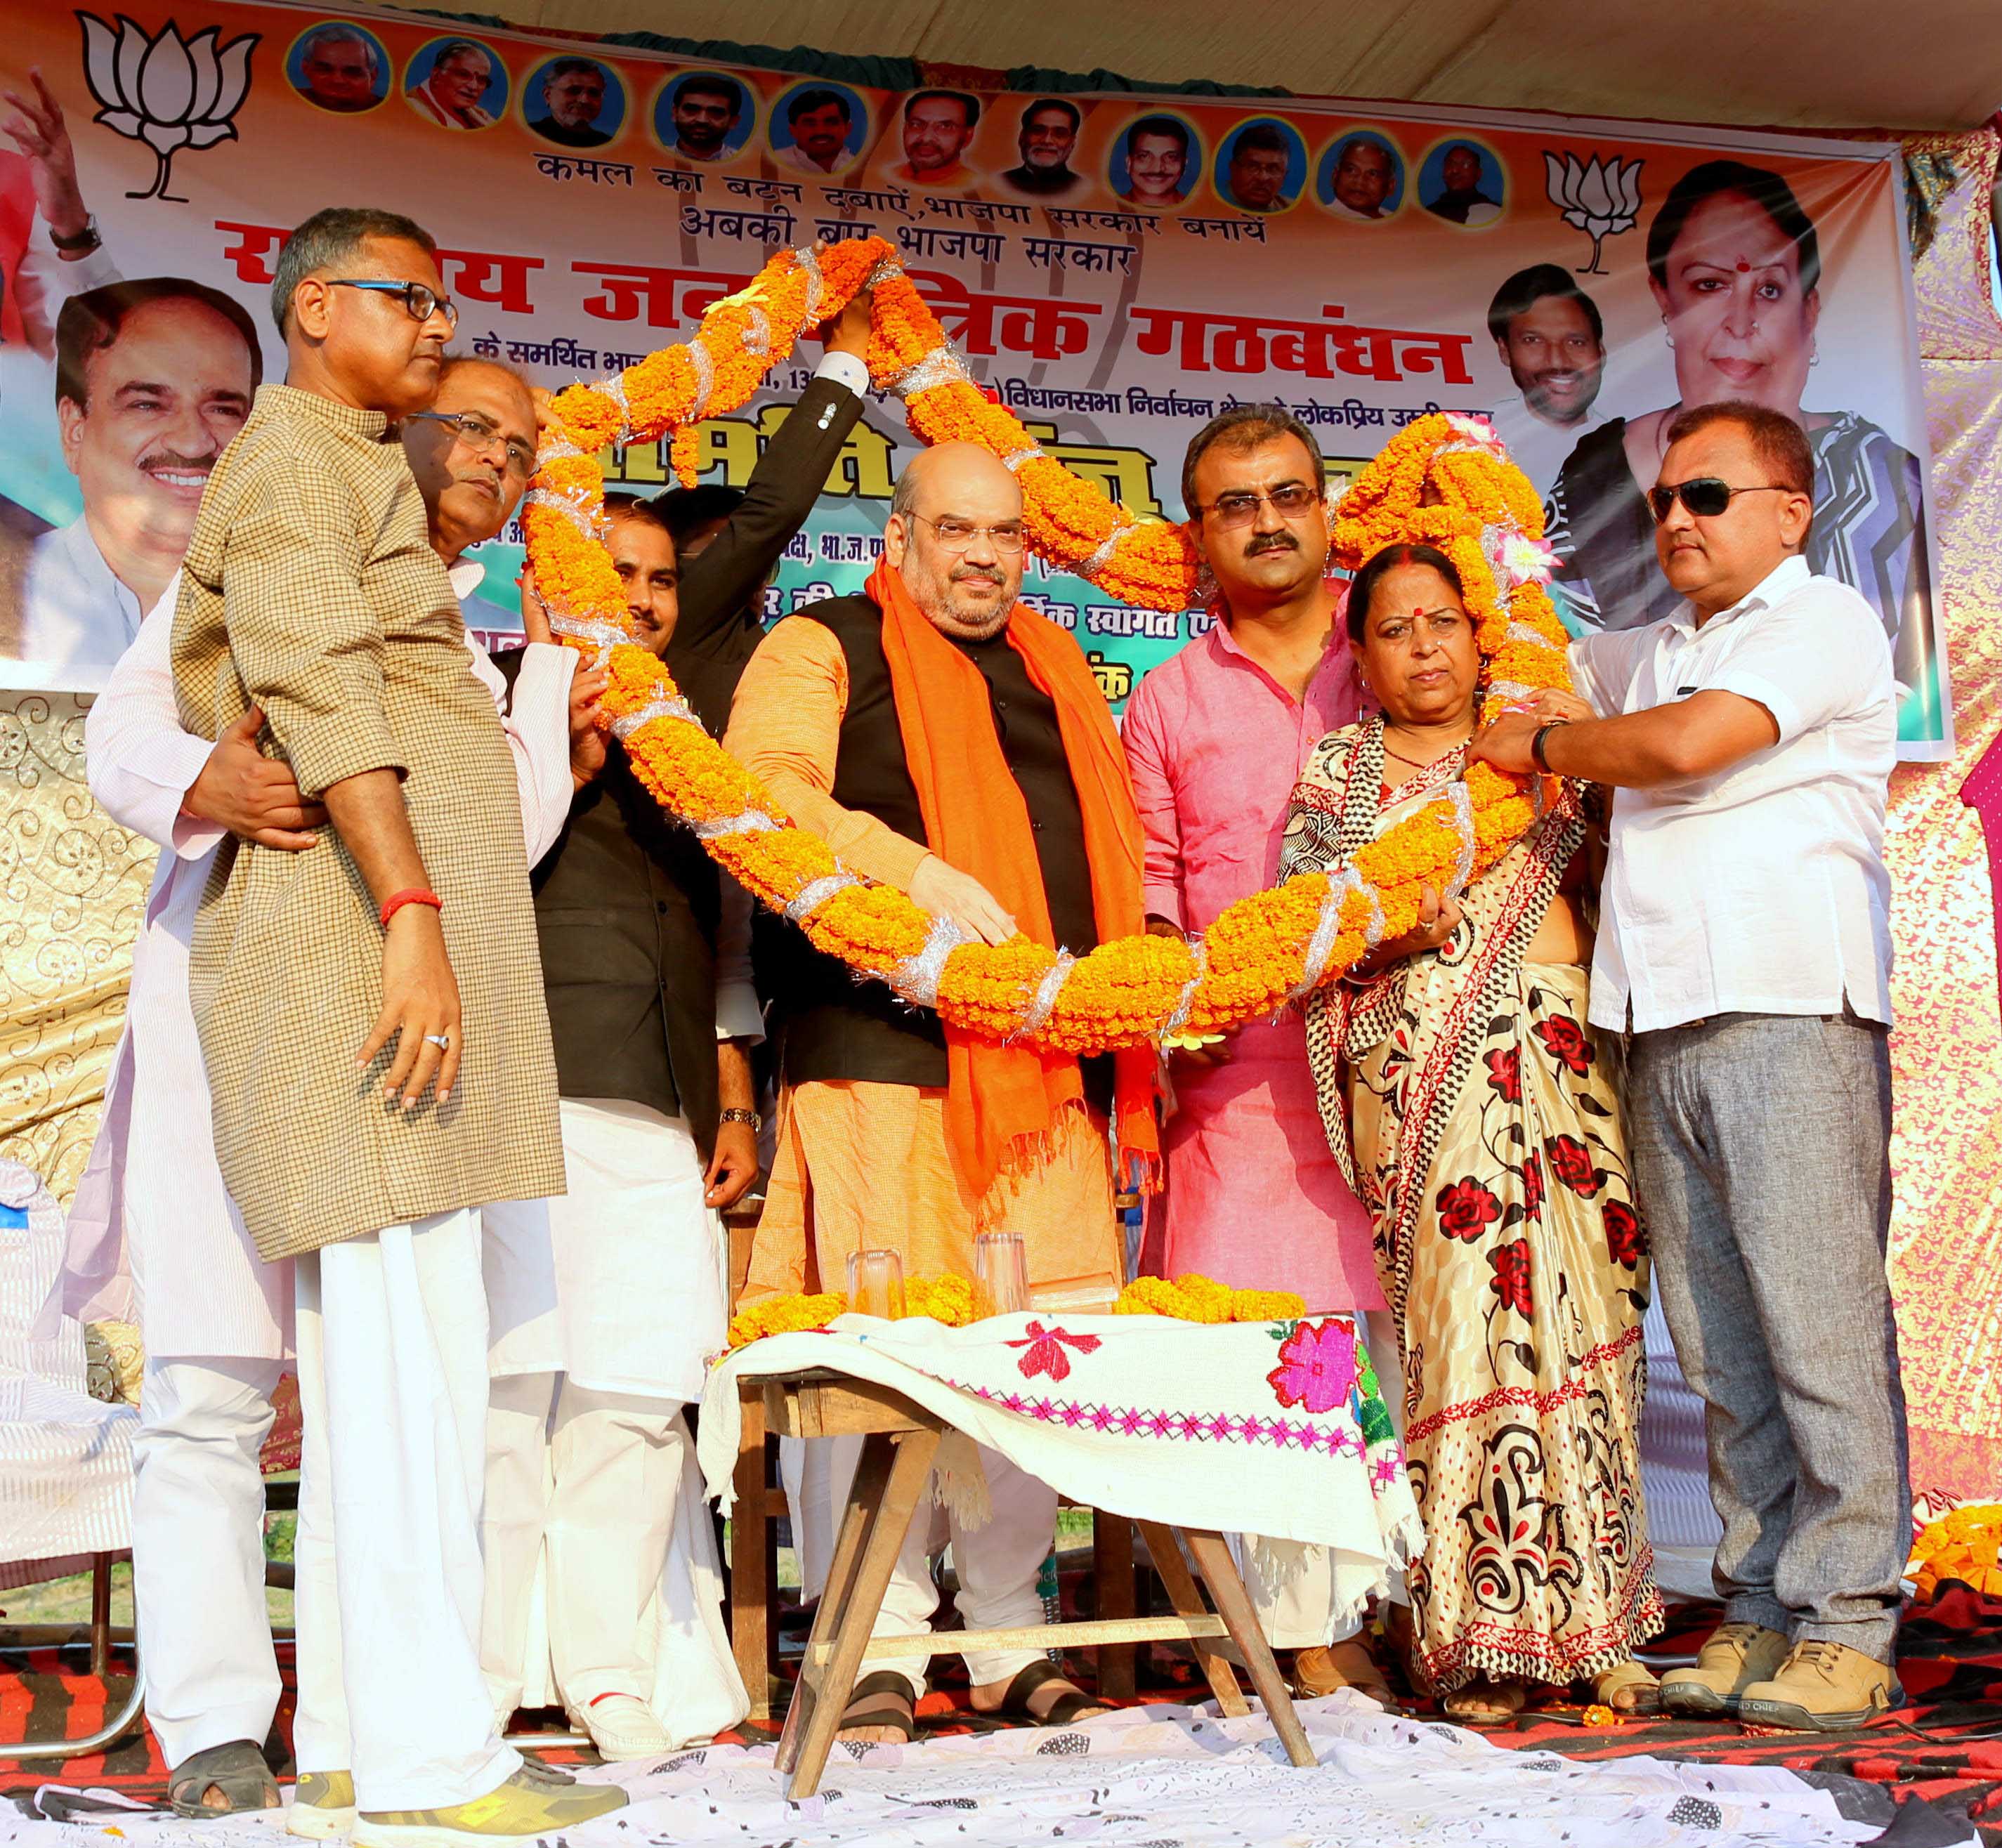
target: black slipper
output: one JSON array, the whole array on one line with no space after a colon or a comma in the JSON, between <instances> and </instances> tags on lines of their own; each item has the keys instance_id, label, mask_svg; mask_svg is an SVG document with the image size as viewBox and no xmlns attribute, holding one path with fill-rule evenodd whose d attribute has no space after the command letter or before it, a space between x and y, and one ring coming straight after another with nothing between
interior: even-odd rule
<instances>
[{"instance_id":1,"label":"black slipper","mask_svg":"<svg viewBox=\"0 0 2002 1848\"><path fill-rule=\"evenodd\" d=\"M1051 1681L1068 1679L1048 1658L1040 1658L1024 1668L1010 1682L999 1707L986 1717L1010 1714L1026 1717L1041 1728L1061 1728L1072 1725L1089 1710L1110 1711L1110 1703L1076 1691L1058 1697L1045 1712L1038 1713L1029 1705L1030 1696Z\"/></svg>"},{"instance_id":2,"label":"black slipper","mask_svg":"<svg viewBox=\"0 0 2002 1848\"><path fill-rule=\"evenodd\" d=\"M279 1807L281 1801L280 1790L259 1745L248 1740L237 1740L211 1747L192 1755L169 1773L169 1799L175 1815L185 1818L204 1818ZM201 1798L211 1788L220 1791L227 1800L221 1808L204 1803Z\"/></svg>"},{"instance_id":3,"label":"black slipper","mask_svg":"<svg viewBox=\"0 0 2002 1848\"><path fill-rule=\"evenodd\" d=\"M891 1728L899 1731L907 1742L916 1738L917 1729L914 1711L916 1698L908 1679L895 1672L877 1672L862 1678L853 1687L841 1720L840 1731L865 1727ZM856 1711L858 1703L873 1699L885 1703Z\"/></svg>"}]
</instances>

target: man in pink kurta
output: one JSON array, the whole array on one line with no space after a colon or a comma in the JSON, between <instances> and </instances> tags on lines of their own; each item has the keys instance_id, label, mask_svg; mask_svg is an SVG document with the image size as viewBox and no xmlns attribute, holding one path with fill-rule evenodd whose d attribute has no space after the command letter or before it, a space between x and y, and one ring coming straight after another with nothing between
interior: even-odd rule
<instances>
[{"instance_id":1,"label":"man in pink kurta","mask_svg":"<svg viewBox=\"0 0 2002 1848\"><path fill-rule=\"evenodd\" d=\"M1250 1023L1229 1037L1223 1062L1205 1067L1178 1060L1172 1069L1176 1108L1165 1129L1169 1180L1162 1235L1149 1238L1147 1267L1170 1276L1195 1271L1238 1287L1296 1291L1311 1309L1371 1310L1386 1306L1374 1268L1369 1219L1341 1174L1324 1131L1308 1065L1303 1016L1291 1009L1277 1021ZM1274 884L1287 802L1308 756L1320 737L1359 717L1362 696L1345 633L1337 626L1302 699L1296 699L1234 640L1227 612L1215 605L1213 627L1146 675L1128 704L1121 729L1145 832L1146 912L1191 935L1204 931L1229 905Z\"/></svg>"},{"instance_id":2,"label":"man in pink kurta","mask_svg":"<svg viewBox=\"0 0 2002 1848\"><path fill-rule=\"evenodd\" d=\"M1184 496L1195 535L1219 586L1209 631L1147 674L1128 705L1121 729L1145 834L1145 907L1151 922L1194 936L1232 904L1274 884L1287 804L1301 769L1321 737L1359 718L1363 694L1338 610L1338 587L1325 578L1329 542L1317 448L1306 430L1271 406L1228 410L1195 438L1184 468ZM1295 1291L1313 1311L1383 1309L1367 1215L1341 1176L1319 1117L1300 1013L1290 1008L1278 1021L1252 1023L1201 1055L1177 1057L1171 1068L1175 1107L1166 1127L1167 1209L1150 1226L1143 1268L1170 1276L1194 1271L1241 1288Z\"/></svg>"},{"instance_id":3,"label":"man in pink kurta","mask_svg":"<svg viewBox=\"0 0 2002 1848\"><path fill-rule=\"evenodd\" d=\"M1145 835L1144 900L1151 927L1198 934L1233 902L1274 884L1289 798L1317 742L1361 717L1362 693L1327 571L1330 539L1320 456L1311 431L1277 406L1233 407L1196 435L1183 467L1183 495L1192 534L1219 588L1209 631L1147 675L1128 703L1121 730ZM1338 1170L1319 1114L1300 1012L1289 1008L1277 1021L1251 1023L1198 1054L1177 1054L1170 1068L1174 1107L1166 1125L1166 1210L1151 1224L1141 1269L1170 1277L1194 1271L1237 1287L1297 1292L1311 1312L1386 1310L1373 1260L1371 1221ZM1294 1683L1303 1693L1320 1695L1345 1685L1387 1695L1381 1676L1358 1641L1359 1611L1338 1607L1327 1557L1313 1549L1298 1571L1269 1579L1254 1555L1246 1558L1246 1578L1270 1641L1294 1651ZM1394 1381L1397 1348L1383 1316L1369 1344L1373 1360Z\"/></svg>"}]
</instances>

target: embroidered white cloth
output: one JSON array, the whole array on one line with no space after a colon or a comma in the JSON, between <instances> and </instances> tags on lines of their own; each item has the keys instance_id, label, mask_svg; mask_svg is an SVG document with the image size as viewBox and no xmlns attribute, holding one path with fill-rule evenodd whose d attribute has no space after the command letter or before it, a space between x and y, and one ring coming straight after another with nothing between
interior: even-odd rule
<instances>
[{"instance_id":1,"label":"embroidered white cloth","mask_svg":"<svg viewBox=\"0 0 2002 1848\"><path fill-rule=\"evenodd\" d=\"M1275 1541L1326 1546L1334 1555L1337 1606L1350 1618L1420 1546L1421 1529L1387 1410L1352 1317L1334 1316L1269 1324L1198 1325L1154 1316L1029 1314L994 1317L956 1330L924 1317L893 1322L849 1314L825 1330L769 1337L737 1351L713 1369L702 1407L699 1455L710 1491L727 1510L738 1438L738 1379L824 1368L893 1388L1075 1501L1118 1515L1188 1527L1240 1530Z\"/></svg>"},{"instance_id":2,"label":"embroidered white cloth","mask_svg":"<svg viewBox=\"0 0 2002 1848\"><path fill-rule=\"evenodd\" d=\"M1892 1808L1883 1789L1837 1777L1812 1783L1781 1768L1672 1763L1648 1757L1577 1764L1549 1752L1505 1751L1467 1731L1387 1716L1359 1694L1296 1704L1317 1763L1299 1770L1289 1766L1261 1713L1220 1721L1211 1710L1163 1706L1125 1710L1059 1732L1030 1729L835 1751L815 1797L790 1804L773 1766L773 1747L712 1746L665 1759L583 1773L623 1784L631 1805L567 1834L570 1848L695 1848L791 1843L818 1848L1038 1848L1057 1839L1104 1848L1843 1848L1878 1839ZM108 1825L129 1848L284 1848L281 1811L199 1822L135 1812L117 1794L42 1787L33 1801L44 1821L0 1808L0 1848L110 1848ZM1978 1848L1972 1825L1962 1836L1927 1835L1927 1841Z\"/></svg>"}]
</instances>

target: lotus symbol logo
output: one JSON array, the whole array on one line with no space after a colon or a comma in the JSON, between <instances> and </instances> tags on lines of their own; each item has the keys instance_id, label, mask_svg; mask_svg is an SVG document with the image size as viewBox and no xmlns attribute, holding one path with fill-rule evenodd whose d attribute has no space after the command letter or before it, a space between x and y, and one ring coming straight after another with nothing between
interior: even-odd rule
<instances>
[{"instance_id":1,"label":"lotus symbol logo","mask_svg":"<svg viewBox=\"0 0 2002 1848\"><path fill-rule=\"evenodd\" d=\"M86 82L100 108L94 119L124 137L145 142L156 154L157 169L152 187L127 197L184 201L167 190L173 156L183 148L202 148L237 135L232 119L248 92L250 54L261 35L246 33L218 47L218 29L212 27L185 41L171 20L152 37L133 20L120 14L116 30L92 13L78 12L84 34Z\"/></svg>"},{"instance_id":2,"label":"lotus symbol logo","mask_svg":"<svg viewBox=\"0 0 2002 1848\"><path fill-rule=\"evenodd\" d=\"M1600 256L1605 237L1634 229L1641 205L1639 180L1643 162L1639 158L1624 163L1617 158L1594 157L1582 164L1577 155L1568 152L1562 155L1545 149L1548 197L1567 221L1589 234L1593 240L1591 262L1577 270L1580 274L1604 274Z\"/></svg>"}]
</instances>

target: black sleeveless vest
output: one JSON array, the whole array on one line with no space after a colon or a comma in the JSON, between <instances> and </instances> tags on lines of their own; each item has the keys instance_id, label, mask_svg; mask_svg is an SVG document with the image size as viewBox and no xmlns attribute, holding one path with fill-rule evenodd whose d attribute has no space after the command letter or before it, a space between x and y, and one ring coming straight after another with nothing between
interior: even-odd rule
<instances>
[{"instance_id":1,"label":"black sleeveless vest","mask_svg":"<svg viewBox=\"0 0 2002 1848\"><path fill-rule=\"evenodd\" d=\"M779 925L772 962L773 995L783 1035L783 1072L786 1081L863 1080L936 1087L947 1082L944 1038L935 1013L906 1006L881 982L856 981L839 961L814 949L796 926ZM1031 816L1048 905L1058 943L1081 955L1097 943L1081 811L1060 737L1053 700L1033 683L1021 656L999 635L985 643L955 642L982 672L1001 748ZM815 605L803 614L834 633L846 658L849 692L839 738L832 797L843 807L871 814L909 839L929 841L906 762L876 605L855 596ZM1086 1061L1086 1090L1100 1108L1109 1093L1109 1074Z\"/></svg>"}]
</instances>

